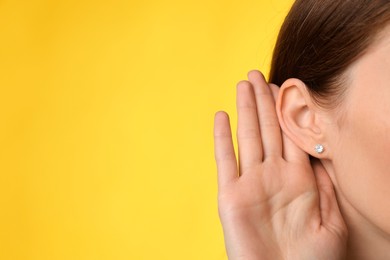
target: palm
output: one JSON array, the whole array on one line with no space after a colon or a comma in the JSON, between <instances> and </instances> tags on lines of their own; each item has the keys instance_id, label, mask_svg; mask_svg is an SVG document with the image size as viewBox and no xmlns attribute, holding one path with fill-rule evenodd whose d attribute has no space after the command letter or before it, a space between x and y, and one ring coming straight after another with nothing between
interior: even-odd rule
<instances>
[{"instance_id":1,"label":"palm","mask_svg":"<svg viewBox=\"0 0 390 260\"><path fill-rule=\"evenodd\" d=\"M231 133L228 118L221 115L216 121L215 129L216 155L218 170L218 193L219 213L224 230L226 248L230 259L340 259L345 251L346 229L337 205L330 180L319 161L311 163L307 154L294 145L280 130L274 106L274 99L278 93L275 87L272 93L261 80L262 78L252 72L253 84L256 93L257 105L250 85L242 83L238 87L237 103L239 120L238 125L239 159L239 167L237 167L233 147L231 141Z\"/></svg>"}]
</instances>

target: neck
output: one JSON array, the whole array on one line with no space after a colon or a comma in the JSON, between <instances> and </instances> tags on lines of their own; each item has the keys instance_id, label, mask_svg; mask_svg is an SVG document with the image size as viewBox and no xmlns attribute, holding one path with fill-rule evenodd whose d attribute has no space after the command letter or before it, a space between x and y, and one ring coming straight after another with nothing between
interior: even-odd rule
<instances>
[{"instance_id":1,"label":"neck","mask_svg":"<svg viewBox=\"0 0 390 260\"><path fill-rule=\"evenodd\" d=\"M334 185L338 204L348 229L347 255L346 260L371 260L373 259L380 260L390 259L390 234L385 232L366 217L355 207L351 204L338 186L336 175L330 161L324 159L322 162Z\"/></svg>"},{"instance_id":2,"label":"neck","mask_svg":"<svg viewBox=\"0 0 390 260\"><path fill-rule=\"evenodd\" d=\"M390 259L390 235L385 232L376 226L355 209L341 193L336 190L337 199L342 214L348 228L349 236L347 246L347 260L369 260L376 259L381 260Z\"/></svg>"}]
</instances>

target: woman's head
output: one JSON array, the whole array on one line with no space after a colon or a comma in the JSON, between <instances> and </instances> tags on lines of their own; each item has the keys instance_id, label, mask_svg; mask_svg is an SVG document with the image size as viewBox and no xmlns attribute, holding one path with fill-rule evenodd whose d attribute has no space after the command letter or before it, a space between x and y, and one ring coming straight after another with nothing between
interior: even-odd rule
<instances>
[{"instance_id":1,"label":"woman's head","mask_svg":"<svg viewBox=\"0 0 390 260\"><path fill-rule=\"evenodd\" d=\"M342 102L342 98L347 88L345 86L348 82L344 73L350 65L365 53L379 37L379 33L390 20L390 2L386 0L296 0L282 25L274 51L269 81L279 86L289 78L297 78L303 81L307 86L313 99L324 108L334 108Z\"/></svg>"},{"instance_id":2,"label":"woman's head","mask_svg":"<svg viewBox=\"0 0 390 260\"><path fill-rule=\"evenodd\" d=\"M269 78L269 82L281 86L277 103L277 112L282 129L293 142L312 156L321 159L334 184L339 197L339 201L348 221L349 216L358 215L383 231L390 235L390 188L390 117L390 0L297 0L282 25L274 51ZM314 149L316 144L321 144L326 148L322 154L317 154Z\"/></svg>"}]
</instances>

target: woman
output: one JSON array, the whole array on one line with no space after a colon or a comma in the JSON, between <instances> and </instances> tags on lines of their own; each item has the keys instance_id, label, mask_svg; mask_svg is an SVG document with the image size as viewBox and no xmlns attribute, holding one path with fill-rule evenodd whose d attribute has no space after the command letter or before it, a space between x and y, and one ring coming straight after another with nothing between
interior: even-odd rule
<instances>
[{"instance_id":1,"label":"woman","mask_svg":"<svg viewBox=\"0 0 390 260\"><path fill-rule=\"evenodd\" d=\"M214 127L215 152L218 174L218 210L224 233L226 249L229 259L354 259L390 259L390 159L390 0L296 0L282 26L274 51L268 85L260 72L255 70L248 73L248 80L240 81L237 86L238 137L238 166L234 151L228 114L222 111L216 112Z\"/></svg>"}]
</instances>

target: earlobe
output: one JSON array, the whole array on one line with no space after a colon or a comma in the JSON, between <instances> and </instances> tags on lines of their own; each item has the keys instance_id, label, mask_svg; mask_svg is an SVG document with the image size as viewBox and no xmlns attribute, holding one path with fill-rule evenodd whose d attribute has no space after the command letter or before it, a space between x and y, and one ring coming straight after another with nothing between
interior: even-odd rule
<instances>
[{"instance_id":1,"label":"earlobe","mask_svg":"<svg viewBox=\"0 0 390 260\"><path fill-rule=\"evenodd\" d=\"M291 141L302 150L311 155L318 158L326 158L326 148L319 153L316 149L316 145L320 144L325 148L324 140L318 113L315 105L312 100L304 82L295 78L290 78L284 82L280 89L276 104L277 114L281 128Z\"/></svg>"}]
</instances>

